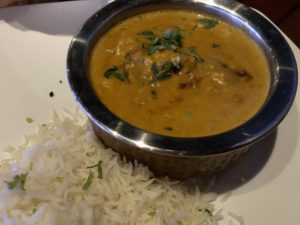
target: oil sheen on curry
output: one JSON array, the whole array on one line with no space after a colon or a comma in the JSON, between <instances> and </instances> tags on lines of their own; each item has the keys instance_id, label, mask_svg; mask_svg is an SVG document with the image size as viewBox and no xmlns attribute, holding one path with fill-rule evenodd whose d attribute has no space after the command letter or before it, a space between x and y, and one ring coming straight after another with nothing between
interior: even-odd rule
<instances>
[{"instance_id":1,"label":"oil sheen on curry","mask_svg":"<svg viewBox=\"0 0 300 225\"><path fill-rule=\"evenodd\" d=\"M270 77L268 64L263 54L257 45L247 36L237 29L226 23L207 16L185 11L160 11L141 14L123 21L115 26L99 39L92 52L89 68L91 82L95 92L108 109L125 121L144 130L169 136L186 137L195 137L206 136L221 133L236 127L250 119L260 108L263 104L269 91Z\"/></svg>"}]
</instances>

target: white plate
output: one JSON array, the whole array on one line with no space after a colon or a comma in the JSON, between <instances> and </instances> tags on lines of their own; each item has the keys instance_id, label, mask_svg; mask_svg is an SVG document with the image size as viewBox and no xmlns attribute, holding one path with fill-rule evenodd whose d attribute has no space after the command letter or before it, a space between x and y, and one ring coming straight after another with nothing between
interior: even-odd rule
<instances>
[{"instance_id":1,"label":"white plate","mask_svg":"<svg viewBox=\"0 0 300 225\"><path fill-rule=\"evenodd\" d=\"M9 145L16 145L20 143L24 134L34 131L36 126L47 121L53 109L60 111L62 108L73 109L76 105L66 80L65 63L68 46L73 35L87 18L108 1L82 1L46 4L0 9L0 103L1 107L0 122L0 150ZM277 131L266 140L258 145L235 166L218 177L216 181L216 189L223 191L232 191L232 196L225 202L224 207L243 216L247 225L300 225L299 205L300 199L300 179L298 174L300 170L299 131L299 112L300 98L299 93L290 112ZM300 51L290 40L289 42L298 60L298 66L300 69ZM30 124L24 120L29 116L35 121ZM54 97L50 98L49 93L54 91ZM60 79L64 83L59 83Z\"/></svg>"}]
</instances>

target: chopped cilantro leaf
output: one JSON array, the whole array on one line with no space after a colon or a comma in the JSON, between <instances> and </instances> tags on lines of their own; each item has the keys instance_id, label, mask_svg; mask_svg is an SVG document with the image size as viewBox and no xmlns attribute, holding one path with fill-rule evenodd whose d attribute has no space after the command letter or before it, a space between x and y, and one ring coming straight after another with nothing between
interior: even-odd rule
<instances>
[{"instance_id":1,"label":"chopped cilantro leaf","mask_svg":"<svg viewBox=\"0 0 300 225\"><path fill-rule=\"evenodd\" d=\"M148 215L153 217L154 216L156 215L156 211L152 210L154 211L150 211L148 214Z\"/></svg>"},{"instance_id":2,"label":"chopped cilantro leaf","mask_svg":"<svg viewBox=\"0 0 300 225\"><path fill-rule=\"evenodd\" d=\"M180 46L181 46L182 38L179 28L168 28L163 31L162 36L159 36L153 33L152 31L148 30L138 33L138 35L141 35L145 37L149 40L151 41L147 46L143 43L142 47L147 49L149 55L156 53L155 52L166 50L170 50L177 51Z\"/></svg>"},{"instance_id":3,"label":"chopped cilantro leaf","mask_svg":"<svg viewBox=\"0 0 300 225\"><path fill-rule=\"evenodd\" d=\"M207 209L205 209L205 212L211 216L213 216L213 215L211 211Z\"/></svg>"},{"instance_id":4,"label":"chopped cilantro leaf","mask_svg":"<svg viewBox=\"0 0 300 225\"><path fill-rule=\"evenodd\" d=\"M212 212L210 210L206 209L203 211L208 214L209 216L213 216ZM202 209L198 209L198 211L202 211L204 210Z\"/></svg>"},{"instance_id":5,"label":"chopped cilantro leaf","mask_svg":"<svg viewBox=\"0 0 300 225\"><path fill-rule=\"evenodd\" d=\"M116 66L113 66L104 73L104 77L109 78L112 76L122 81L123 81L127 78L127 74L116 72L120 69Z\"/></svg>"},{"instance_id":6,"label":"chopped cilantro leaf","mask_svg":"<svg viewBox=\"0 0 300 225\"><path fill-rule=\"evenodd\" d=\"M118 69L118 67L116 66L114 66L112 67L105 72L104 75L107 79L108 78L114 74L112 73L115 73Z\"/></svg>"},{"instance_id":7,"label":"chopped cilantro leaf","mask_svg":"<svg viewBox=\"0 0 300 225\"><path fill-rule=\"evenodd\" d=\"M201 24L202 25L204 29L209 29L213 28L218 25L219 22L216 20L208 18L200 18L195 20L196 22Z\"/></svg>"},{"instance_id":8,"label":"chopped cilantro leaf","mask_svg":"<svg viewBox=\"0 0 300 225\"><path fill-rule=\"evenodd\" d=\"M62 183L64 179L64 177L55 177L54 181L55 180L57 182Z\"/></svg>"},{"instance_id":9,"label":"chopped cilantro leaf","mask_svg":"<svg viewBox=\"0 0 300 225\"><path fill-rule=\"evenodd\" d=\"M181 225L183 225L182 221L178 220L177 219L176 224Z\"/></svg>"},{"instance_id":10,"label":"chopped cilantro leaf","mask_svg":"<svg viewBox=\"0 0 300 225\"><path fill-rule=\"evenodd\" d=\"M25 190L24 186L26 181L27 175L27 173L23 174L16 175L14 176L12 181L5 181L5 182L7 185L9 189L13 189L19 184L22 190Z\"/></svg>"},{"instance_id":11,"label":"chopped cilantro leaf","mask_svg":"<svg viewBox=\"0 0 300 225\"><path fill-rule=\"evenodd\" d=\"M82 188L84 190L88 190L92 183L94 178L94 174L91 170L87 179Z\"/></svg>"},{"instance_id":12,"label":"chopped cilantro leaf","mask_svg":"<svg viewBox=\"0 0 300 225\"><path fill-rule=\"evenodd\" d=\"M180 63L180 58L177 58L177 56L175 61L168 61L161 63L159 67L157 66L156 62L153 63L151 67L152 72L157 80L163 80L168 78L172 75L173 71L175 73L181 68Z\"/></svg>"},{"instance_id":13,"label":"chopped cilantro leaf","mask_svg":"<svg viewBox=\"0 0 300 225\"><path fill-rule=\"evenodd\" d=\"M139 33L138 34L143 36L150 40L153 40L156 36L153 32L149 30L144 30L146 31L143 31Z\"/></svg>"},{"instance_id":14,"label":"chopped cilantro leaf","mask_svg":"<svg viewBox=\"0 0 300 225\"><path fill-rule=\"evenodd\" d=\"M31 117L27 117L26 120L26 122L30 124L31 123L34 121Z\"/></svg>"},{"instance_id":15,"label":"chopped cilantro leaf","mask_svg":"<svg viewBox=\"0 0 300 225\"><path fill-rule=\"evenodd\" d=\"M150 53L150 55L158 51L161 51L166 49L166 46L160 45L149 45L147 49L149 55Z\"/></svg>"},{"instance_id":16,"label":"chopped cilantro leaf","mask_svg":"<svg viewBox=\"0 0 300 225\"><path fill-rule=\"evenodd\" d=\"M163 35L164 39L169 40L175 44L179 46L181 45L182 37L180 33L180 29L179 28L173 29L169 28L163 31Z\"/></svg>"},{"instance_id":17,"label":"chopped cilantro leaf","mask_svg":"<svg viewBox=\"0 0 300 225\"><path fill-rule=\"evenodd\" d=\"M98 161L98 163L92 166L86 168L93 168L97 167L98 174L98 178L103 178L102 165L103 161L102 160Z\"/></svg>"},{"instance_id":18,"label":"chopped cilantro leaf","mask_svg":"<svg viewBox=\"0 0 300 225\"><path fill-rule=\"evenodd\" d=\"M114 73L113 76L122 81L124 81L127 77L127 75L122 73Z\"/></svg>"},{"instance_id":19,"label":"chopped cilantro leaf","mask_svg":"<svg viewBox=\"0 0 300 225\"><path fill-rule=\"evenodd\" d=\"M170 70L165 69L160 71L156 74L155 75L157 80L163 80L168 78L172 75L171 74Z\"/></svg>"},{"instance_id":20,"label":"chopped cilantro leaf","mask_svg":"<svg viewBox=\"0 0 300 225\"><path fill-rule=\"evenodd\" d=\"M151 66L152 73L155 75L159 73L158 67L156 62L154 62Z\"/></svg>"}]
</instances>

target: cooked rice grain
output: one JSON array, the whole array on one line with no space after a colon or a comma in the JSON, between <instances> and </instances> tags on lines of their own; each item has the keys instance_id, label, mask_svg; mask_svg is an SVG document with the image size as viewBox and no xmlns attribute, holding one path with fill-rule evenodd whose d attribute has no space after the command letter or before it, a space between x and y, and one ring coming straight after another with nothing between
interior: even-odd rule
<instances>
[{"instance_id":1,"label":"cooked rice grain","mask_svg":"<svg viewBox=\"0 0 300 225\"><path fill-rule=\"evenodd\" d=\"M188 190L181 183L168 180L155 178L148 168L137 163L128 162L110 149L105 149L95 136L87 122L77 114L61 118L55 112L52 121L45 126L40 126L37 134L27 136L24 144L16 149L12 148L8 149L10 158L1 160L0 175L0 211L1 219L0 224L5 225L94 225L98 224L109 225L176 225L180 224L189 225L216 225L222 217L219 213L215 215L213 202L217 197L215 193L204 194L197 188L193 191ZM4 181L11 181L15 175L28 173L24 191L19 187L10 190ZM87 191L82 188L91 170L96 175ZM101 159L103 178L97 178L97 168L86 168L97 164ZM207 213L208 210L214 214Z\"/></svg>"}]
</instances>

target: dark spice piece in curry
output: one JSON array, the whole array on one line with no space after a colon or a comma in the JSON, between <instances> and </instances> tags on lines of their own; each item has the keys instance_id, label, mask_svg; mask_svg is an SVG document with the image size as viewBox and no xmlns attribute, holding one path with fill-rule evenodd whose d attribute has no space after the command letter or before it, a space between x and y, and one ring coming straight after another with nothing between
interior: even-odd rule
<instances>
[{"instance_id":1,"label":"dark spice piece in curry","mask_svg":"<svg viewBox=\"0 0 300 225\"><path fill-rule=\"evenodd\" d=\"M217 43L213 43L212 46L212 48L219 48L220 46L221 45Z\"/></svg>"},{"instance_id":2,"label":"dark spice piece in curry","mask_svg":"<svg viewBox=\"0 0 300 225\"><path fill-rule=\"evenodd\" d=\"M232 68L228 65L226 63L222 63L221 61L221 65L225 68L232 71L233 73L241 78L246 81L248 81L254 78L253 77L251 74L250 74L244 69Z\"/></svg>"},{"instance_id":3,"label":"dark spice piece in curry","mask_svg":"<svg viewBox=\"0 0 300 225\"><path fill-rule=\"evenodd\" d=\"M164 127L164 130L171 131L173 131L173 128L171 127Z\"/></svg>"}]
</instances>

